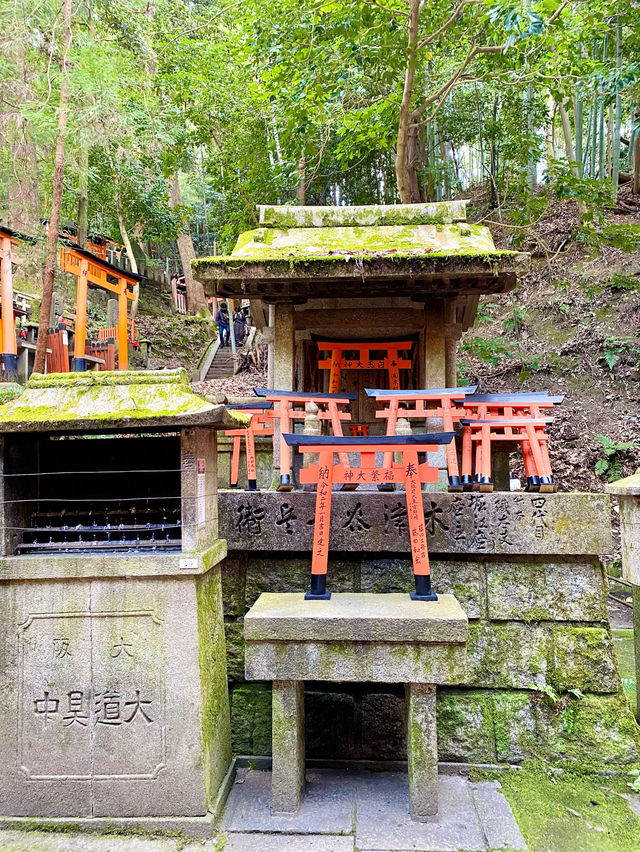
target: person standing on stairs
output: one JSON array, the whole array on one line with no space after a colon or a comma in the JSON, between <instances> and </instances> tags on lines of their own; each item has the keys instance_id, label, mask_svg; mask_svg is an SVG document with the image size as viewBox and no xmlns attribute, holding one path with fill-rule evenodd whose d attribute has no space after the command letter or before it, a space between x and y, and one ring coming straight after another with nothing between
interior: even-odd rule
<instances>
[{"instance_id":1,"label":"person standing on stairs","mask_svg":"<svg viewBox=\"0 0 640 852\"><path fill-rule=\"evenodd\" d=\"M222 301L219 309L215 317L215 321L219 331L221 348L230 345L230 321L228 309L226 302Z\"/></svg>"},{"instance_id":2,"label":"person standing on stairs","mask_svg":"<svg viewBox=\"0 0 640 852\"><path fill-rule=\"evenodd\" d=\"M243 345L247 330L246 318L244 312L240 309L239 309L233 313L234 332L236 345L240 347Z\"/></svg>"}]
</instances>

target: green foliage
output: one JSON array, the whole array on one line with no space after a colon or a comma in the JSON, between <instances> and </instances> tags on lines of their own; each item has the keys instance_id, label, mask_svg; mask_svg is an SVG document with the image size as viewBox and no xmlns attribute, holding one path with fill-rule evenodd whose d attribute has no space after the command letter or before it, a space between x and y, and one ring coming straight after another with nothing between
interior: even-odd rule
<instances>
[{"instance_id":1,"label":"green foliage","mask_svg":"<svg viewBox=\"0 0 640 852\"><path fill-rule=\"evenodd\" d=\"M501 337L485 338L474 336L464 340L461 346L462 350L490 364L497 365L505 358L514 359L514 342L508 341Z\"/></svg>"},{"instance_id":2,"label":"green foliage","mask_svg":"<svg viewBox=\"0 0 640 852\"><path fill-rule=\"evenodd\" d=\"M579 177L574 174L573 168L578 168L579 164L569 163L565 160L549 160L547 171L547 180L552 184L556 197L563 199L572 199L583 202L590 208L591 213L602 215L605 207L611 206L614 200L613 188L610 183L586 177Z\"/></svg>"},{"instance_id":3,"label":"green foliage","mask_svg":"<svg viewBox=\"0 0 640 852\"><path fill-rule=\"evenodd\" d=\"M610 437L602 435L596 435L595 438L603 447L604 455L595 462L595 471L598 476L606 476L609 482L617 480L621 477L621 464L626 454L631 450L640 448L640 443L636 441L630 441L618 443L614 442Z\"/></svg>"}]
</instances>

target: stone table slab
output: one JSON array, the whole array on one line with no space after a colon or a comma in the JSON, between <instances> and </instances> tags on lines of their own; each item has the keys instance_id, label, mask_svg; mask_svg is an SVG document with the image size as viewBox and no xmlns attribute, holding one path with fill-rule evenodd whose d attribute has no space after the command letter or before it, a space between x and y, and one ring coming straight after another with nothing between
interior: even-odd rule
<instances>
[{"instance_id":1,"label":"stone table slab","mask_svg":"<svg viewBox=\"0 0 640 852\"><path fill-rule=\"evenodd\" d=\"M244 618L245 640L312 641L409 642L465 643L467 634L467 616L454 595L441 594L435 602L414 601L406 594L341 593L332 595L330 600L306 600L302 593L263 593Z\"/></svg>"},{"instance_id":2,"label":"stone table slab","mask_svg":"<svg viewBox=\"0 0 640 852\"><path fill-rule=\"evenodd\" d=\"M245 617L245 676L249 680L298 681L333 681L453 684L462 682L465 677L467 617L454 595L442 595L436 602L412 601L408 594L396 593L382 595L355 593L334 594L328 601L305 601L303 593L263 593Z\"/></svg>"}]
</instances>

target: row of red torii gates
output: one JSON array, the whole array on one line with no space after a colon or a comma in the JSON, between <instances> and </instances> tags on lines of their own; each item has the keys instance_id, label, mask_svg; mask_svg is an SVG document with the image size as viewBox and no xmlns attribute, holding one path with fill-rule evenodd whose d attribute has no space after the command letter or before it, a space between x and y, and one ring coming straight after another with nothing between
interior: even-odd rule
<instances>
[{"instance_id":1,"label":"row of red torii gates","mask_svg":"<svg viewBox=\"0 0 640 852\"><path fill-rule=\"evenodd\" d=\"M118 305L118 321L114 327L104 330L117 343L118 353L118 370L128 370L128 343L134 328L128 316L128 303L136 298L135 288L144 277L118 267L75 244L61 246L59 252L59 262L61 270L75 276L77 280L76 295L75 337L72 364L72 371L85 371L88 363L86 334L88 293L90 289L101 289L116 296ZM19 244L34 243L36 239L4 227L0 226L0 312L2 355L5 371L11 380L17 376L18 356L15 322L12 264L18 260L12 248ZM67 338L67 328L53 328L50 333L48 362L53 366L55 371L68 371ZM109 345L106 341L101 349L107 356L105 367L113 367L113 344Z\"/></svg>"}]
</instances>

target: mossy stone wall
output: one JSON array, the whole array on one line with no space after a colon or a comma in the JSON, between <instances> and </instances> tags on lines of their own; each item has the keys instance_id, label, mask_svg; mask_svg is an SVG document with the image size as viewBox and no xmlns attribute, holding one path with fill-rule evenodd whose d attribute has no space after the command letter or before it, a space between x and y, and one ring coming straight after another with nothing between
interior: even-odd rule
<instances>
[{"instance_id":1,"label":"mossy stone wall","mask_svg":"<svg viewBox=\"0 0 640 852\"><path fill-rule=\"evenodd\" d=\"M431 561L435 590L455 593L470 619L466 684L437 690L438 738L440 760L519 763L529 758L541 758L553 765L616 767L640 762L640 733L623 693L613 649L606 607L606 575L596 557L444 557ZM232 743L235 753L270 754L270 684L244 682L243 616L263 591L304 591L308 584L309 558L274 552L252 554L236 551L222 563L223 595L231 701ZM310 683L305 695L308 756L359 759L397 759L406 757L405 693L401 685ZM332 591L386 592L409 591L412 586L411 562L405 555L337 554L328 566Z\"/></svg>"}]
</instances>

